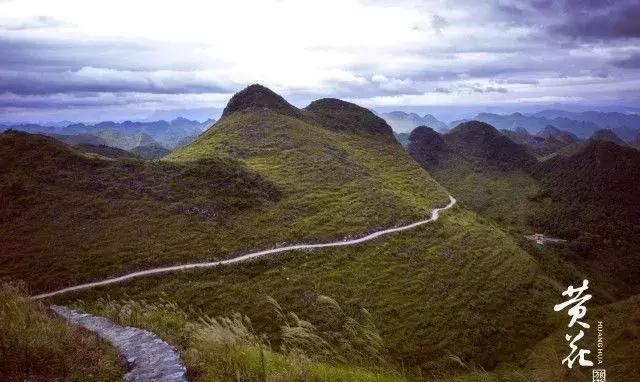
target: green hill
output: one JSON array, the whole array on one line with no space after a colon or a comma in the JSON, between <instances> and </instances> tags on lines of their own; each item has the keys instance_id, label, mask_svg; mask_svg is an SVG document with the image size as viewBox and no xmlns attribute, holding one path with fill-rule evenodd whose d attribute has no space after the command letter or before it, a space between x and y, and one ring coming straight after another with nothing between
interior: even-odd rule
<instances>
[{"instance_id":1,"label":"green hill","mask_svg":"<svg viewBox=\"0 0 640 382\"><path fill-rule=\"evenodd\" d=\"M457 196L461 203L501 223L506 228L527 232L529 228L528 215L534 206L530 199L539 192L538 182L529 174L528 169L537 161L524 147L513 142L490 125L480 122L472 121L460 124L448 133L442 135L427 127L418 127L411 133L408 151L413 158L432 174L440 183Z\"/></svg>"},{"instance_id":2,"label":"green hill","mask_svg":"<svg viewBox=\"0 0 640 382\"><path fill-rule=\"evenodd\" d=\"M1 162L7 169L3 184L11 184L10 206L24 195L37 195L6 213L9 230L3 234L2 276L25 279L32 290L43 290L156 265L218 258L285 243L327 241L422 219L435 207L447 202L448 193L398 145L387 125L368 110L337 100L322 100L298 110L262 87L252 87L236 95L222 118L198 139L157 162L92 159L34 135L2 135L6 147L17 148ZM154 317L136 324L156 330L181 349L192 371L207 373L200 340L189 331L202 315L232 317L235 311L250 318L254 334L269 343L269 357L290 366L299 351L314 362L329 363L322 373L333 373L329 380L345 380L346 367L355 381L379 372L416 380L424 376L443 376L509 365L554 329L553 311L539 308L552 305L562 286L546 275L541 260L530 255L518 240L492 222L462 207L446 211L437 222L353 247L287 253L244 264L140 279L111 287L58 297L59 302L71 303L81 297L85 308L99 313L126 297L149 311L134 317ZM278 325L266 296L275 297L288 320L287 330ZM292 349L290 340L302 341L311 329L315 344L327 343L329 347ZM243 358L223 370L252 376L251 361ZM319 301L334 300L344 314L318 313ZM34 178L26 177L31 165L43 162L49 163ZM150 305L170 300L172 313L158 312ZM370 314L375 331L359 315L363 308ZM43 144L55 160L42 158ZM180 325L172 319L174 313L183 318ZM99 300L108 293L112 300ZM341 319L327 322L333 315Z\"/></svg>"},{"instance_id":3,"label":"green hill","mask_svg":"<svg viewBox=\"0 0 640 382\"><path fill-rule=\"evenodd\" d=\"M544 230L556 233L571 240L571 247L577 254L575 261L587 268L603 283L612 284L617 295L627 296L640 293L640 260L637 255L640 250L640 197L637 191L640 187L640 151L603 140L588 140L575 155L554 157L537 165L532 174L540 181L541 191L535 199L551 201L553 206L542 210L533 218L533 224Z\"/></svg>"},{"instance_id":4,"label":"green hill","mask_svg":"<svg viewBox=\"0 0 640 382\"><path fill-rule=\"evenodd\" d=\"M503 228L517 233L542 232L568 240L568 246L556 249L556 256L561 256L597 282L610 298L626 297L639 293L640 264L637 257L640 233L636 221L640 221L639 202L637 194L640 164L639 151L602 140L579 141L567 146L556 155L539 162L524 157L514 143L492 144L500 139L496 130L478 123L473 134L469 133L470 127L453 139L449 134L441 135L428 128L416 128L410 138L409 153L458 198L462 205L467 206L498 222ZM509 158L509 162L495 160L502 157Z\"/></svg>"},{"instance_id":5,"label":"green hill","mask_svg":"<svg viewBox=\"0 0 640 382\"><path fill-rule=\"evenodd\" d=\"M0 220L3 228L0 233L3 245L0 249L0 277L23 279L31 291L45 290L115 274L130 269L212 256L210 249L213 239L208 239L206 232L230 233L231 229L224 226L232 217L279 198L281 193L275 186L231 159L212 158L188 163L148 162L132 159L107 159L79 152L49 137L9 131L0 135Z\"/></svg>"}]
</instances>

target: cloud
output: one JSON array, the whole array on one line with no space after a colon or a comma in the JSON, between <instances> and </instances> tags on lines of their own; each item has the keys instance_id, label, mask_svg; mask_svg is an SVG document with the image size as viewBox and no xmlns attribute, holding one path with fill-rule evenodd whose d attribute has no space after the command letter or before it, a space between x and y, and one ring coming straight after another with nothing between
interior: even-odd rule
<instances>
[{"instance_id":1,"label":"cloud","mask_svg":"<svg viewBox=\"0 0 640 382\"><path fill-rule=\"evenodd\" d=\"M503 0L496 2L479 2L472 0L328 0L321 2L298 0L276 0L220 2L185 0L179 3L144 0L111 0L109 7L98 7L90 0L80 3L70 0L25 0L0 3L0 93L3 104L0 119L8 119L8 113L29 113L39 109L77 110L82 107L103 113L172 108L189 107L191 103L215 102L217 107L226 102L221 98L255 81L273 88L300 106L314 98L335 97L360 100L368 105L383 104L406 105L507 104L519 99L553 100L555 96L568 102L620 101L637 96L640 68L637 48L640 38L638 22L640 5L637 1ZM579 93L583 99L570 98ZM147 15L153 6L153 18Z\"/></svg>"},{"instance_id":2,"label":"cloud","mask_svg":"<svg viewBox=\"0 0 640 382\"><path fill-rule=\"evenodd\" d=\"M432 28L436 31L437 34L442 34L442 30L449 25L449 24L445 18L437 14L432 16L431 23Z\"/></svg>"},{"instance_id":3,"label":"cloud","mask_svg":"<svg viewBox=\"0 0 640 382\"><path fill-rule=\"evenodd\" d=\"M119 70L106 68L84 67L76 71L52 72L45 76L40 72L0 71L0 92L8 92L20 95L26 95L87 92L108 93L129 92L166 94L209 93L229 93L232 87L213 80L204 72L184 72L163 70L159 71L141 71Z\"/></svg>"},{"instance_id":4,"label":"cloud","mask_svg":"<svg viewBox=\"0 0 640 382\"><path fill-rule=\"evenodd\" d=\"M633 54L621 59L614 60L612 63L615 66L620 68L631 69L640 69L640 52Z\"/></svg>"},{"instance_id":5,"label":"cloud","mask_svg":"<svg viewBox=\"0 0 640 382\"><path fill-rule=\"evenodd\" d=\"M602 39L606 40L613 39L640 38L640 3L636 0L602 1L588 1L580 2L567 0L564 4L563 12L564 16L559 22L550 26L549 31L580 40Z\"/></svg>"}]
</instances>

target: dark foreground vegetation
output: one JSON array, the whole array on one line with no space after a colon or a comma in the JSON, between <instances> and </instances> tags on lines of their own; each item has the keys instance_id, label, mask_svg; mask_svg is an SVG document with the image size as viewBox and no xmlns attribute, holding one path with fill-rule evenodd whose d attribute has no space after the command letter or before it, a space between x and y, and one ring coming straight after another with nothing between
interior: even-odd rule
<instances>
[{"instance_id":1,"label":"dark foreground vegetation","mask_svg":"<svg viewBox=\"0 0 640 382\"><path fill-rule=\"evenodd\" d=\"M5 382L84 381L111 382L120 381L124 370L119 364L115 350L91 334L80 329L69 326L64 320L52 316L42 303L30 302L23 288L17 285L4 283L0 285L0 380Z\"/></svg>"}]
</instances>

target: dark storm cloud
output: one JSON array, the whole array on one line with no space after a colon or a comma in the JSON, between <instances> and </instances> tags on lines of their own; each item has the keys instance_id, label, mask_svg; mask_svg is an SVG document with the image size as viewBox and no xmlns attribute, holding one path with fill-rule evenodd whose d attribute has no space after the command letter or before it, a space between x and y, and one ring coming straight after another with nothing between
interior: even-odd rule
<instances>
[{"instance_id":1,"label":"dark storm cloud","mask_svg":"<svg viewBox=\"0 0 640 382\"><path fill-rule=\"evenodd\" d=\"M620 1L566 1L562 6L563 18L549 27L549 31L554 34L563 35L580 40L601 39L599 40L634 38L640 37L640 1L634 0L622 0Z\"/></svg>"},{"instance_id":2,"label":"dark storm cloud","mask_svg":"<svg viewBox=\"0 0 640 382\"><path fill-rule=\"evenodd\" d=\"M130 97L87 97L86 94L77 95L73 94L67 94L65 95L59 95L55 97L38 96L34 97L24 97L14 96L4 97L0 96L0 111L13 108L32 109L52 109L82 107L103 106L123 106L131 104L134 100ZM144 103L144 100L141 100L137 103Z\"/></svg>"}]
</instances>

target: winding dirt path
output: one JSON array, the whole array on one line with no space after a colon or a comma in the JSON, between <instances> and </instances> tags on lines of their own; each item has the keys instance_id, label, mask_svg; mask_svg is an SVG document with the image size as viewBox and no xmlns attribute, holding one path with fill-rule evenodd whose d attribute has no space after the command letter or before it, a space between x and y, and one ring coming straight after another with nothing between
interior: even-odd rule
<instances>
[{"instance_id":1,"label":"winding dirt path","mask_svg":"<svg viewBox=\"0 0 640 382\"><path fill-rule=\"evenodd\" d=\"M191 263L166 267L162 267L129 273L122 276L109 278L99 281L81 284L46 293L41 294L31 297L36 300L50 297L74 291L123 282L135 278L158 274L173 272L198 268L205 268L234 263L241 262L271 254L285 252L295 250L299 250L346 246L358 244L375 239L379 237L393 233L412 229L418 226L432 222L438 219L441 212L454 206L456 202L455 197L449 196L450 200L446 206L432 210L431 216L427 219L419 221L403 226L381 230L359 238L343 240L334 242L314 244L299 244L259 251L220 261Z\"/></svg>"}]
</instances>

